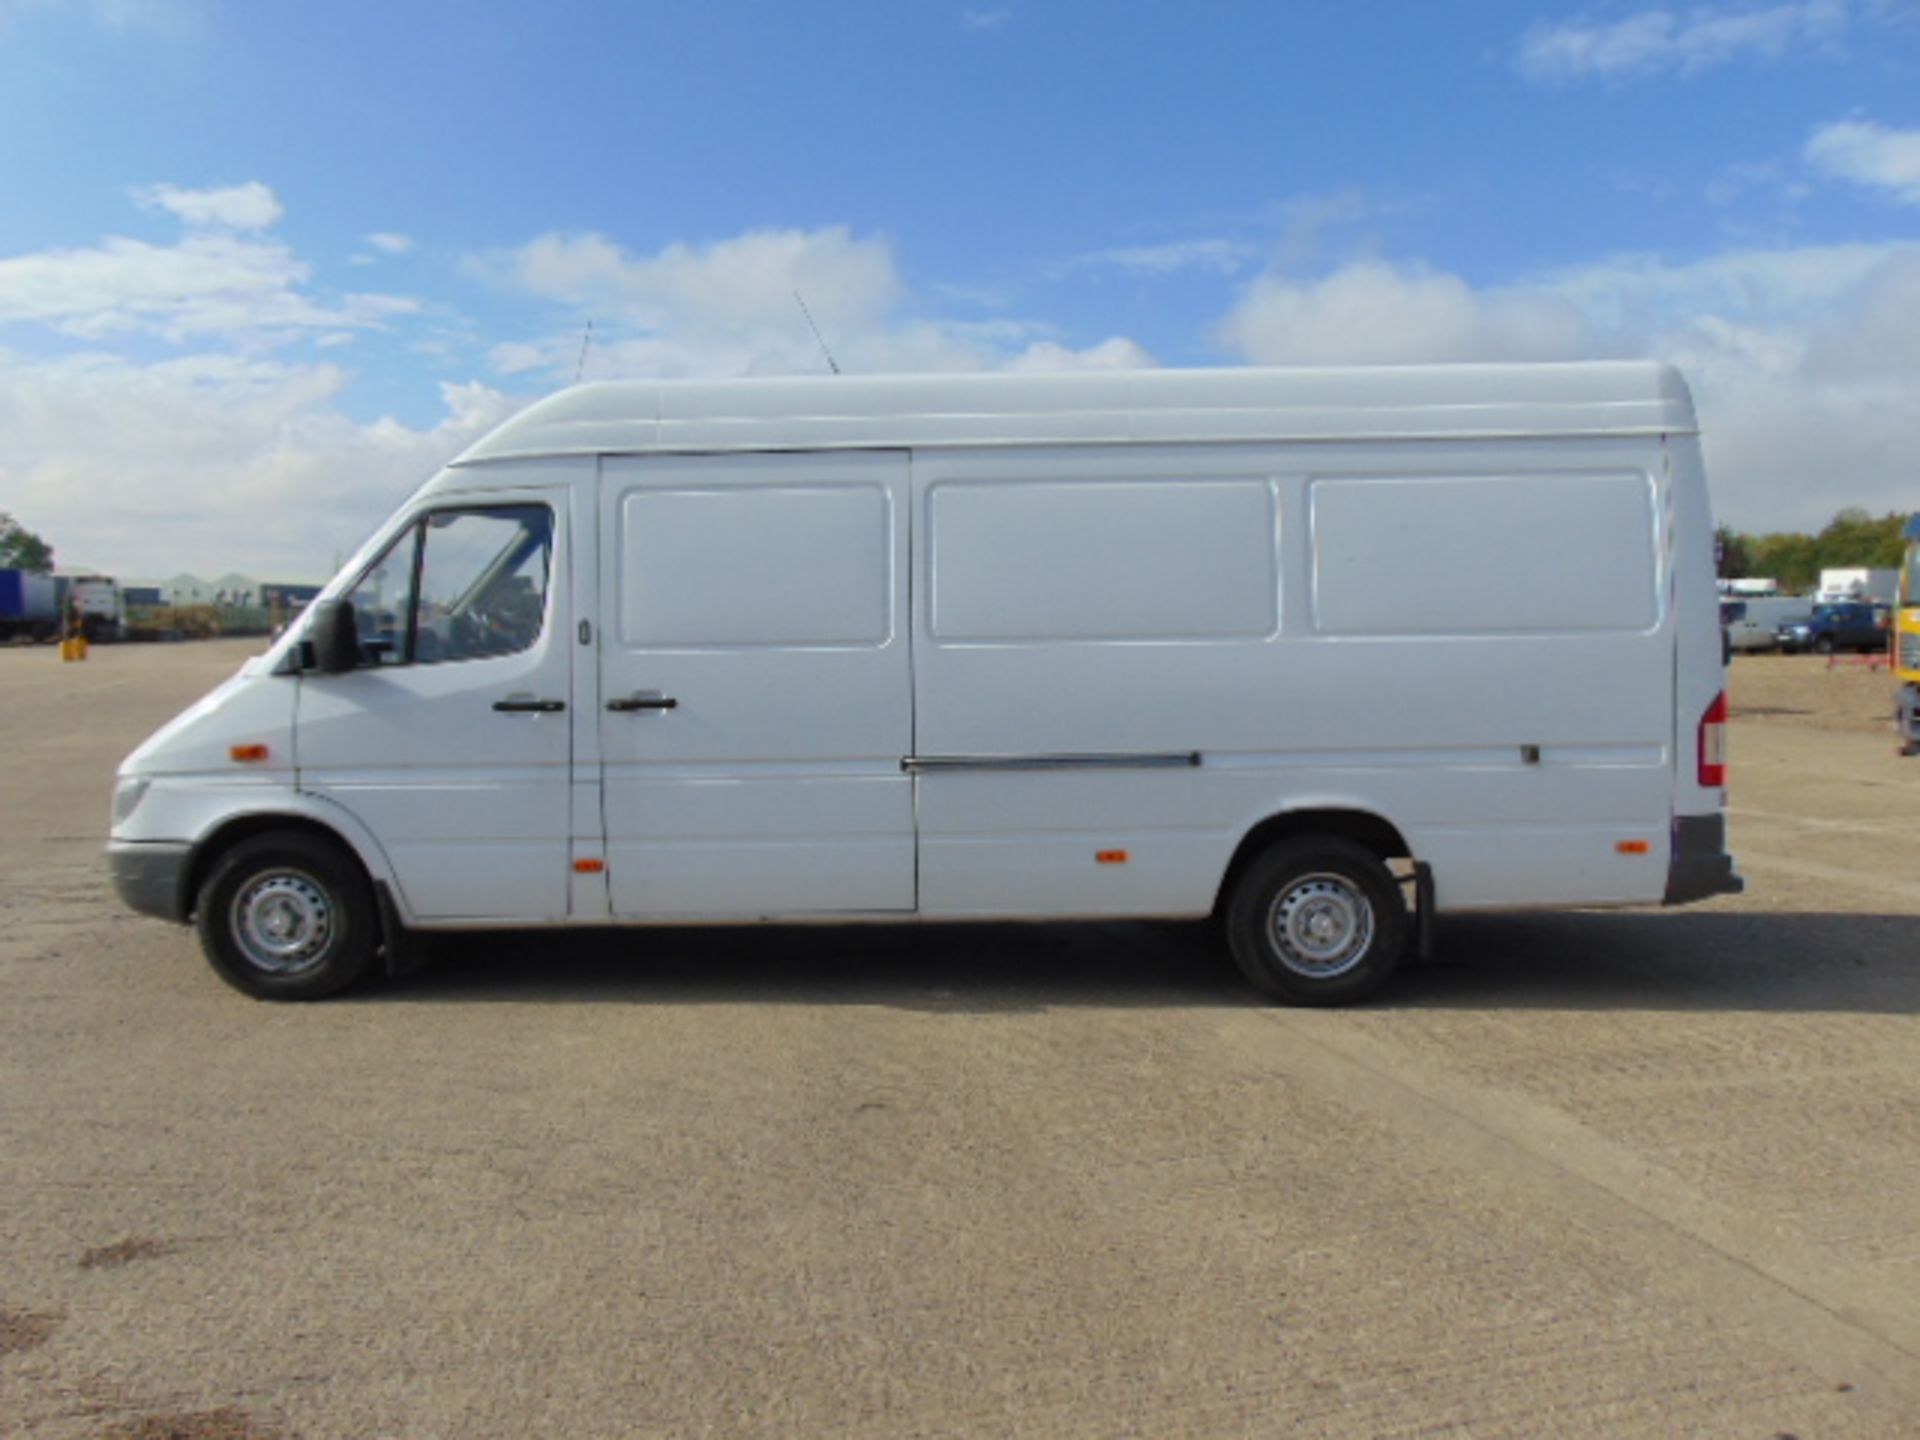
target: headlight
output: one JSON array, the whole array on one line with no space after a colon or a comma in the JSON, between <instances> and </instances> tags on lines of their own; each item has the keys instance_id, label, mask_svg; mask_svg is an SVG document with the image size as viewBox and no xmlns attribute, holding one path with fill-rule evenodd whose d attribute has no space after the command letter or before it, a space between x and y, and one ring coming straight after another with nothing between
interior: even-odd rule
<instances>
[{"instance_id":1,"label":"headlight","mask_svg":"<svg viewBox=\"0 0 1920 1440\"><path fill-rule=\"evenodd\" d=\"M113 823L116 827L128 820L137 808L149 787L150 781L143 777L125 777L118 781L115 788L112 807Z\"/></svg>"}]
</instances>

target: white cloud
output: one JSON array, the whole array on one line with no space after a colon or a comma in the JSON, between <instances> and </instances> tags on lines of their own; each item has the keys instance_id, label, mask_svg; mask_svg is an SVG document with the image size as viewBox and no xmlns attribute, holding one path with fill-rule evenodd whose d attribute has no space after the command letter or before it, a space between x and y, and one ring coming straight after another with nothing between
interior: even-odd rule
<instances>
[{"instance_id":1,"label":"white cloud","mask_svg":"<svg viewBox=\"0 0 1920 1440\"><path fill-rule=\"evenodd\" d=\"M1913 476L1920 473L1920 431L1912 423L1913 396L1920 391L1920 243L1736 251L1678 264L1649 256L1624 256L1536 277L1516 286L1484 289L1420 265L1354 264L1315 284L1269 276L1249 288L1222 326L1222 339L1249 360L1287 363L1642 356L1678 362L1695 388L1718 513L1744 529L1819 528L1844 504L1877 511L1913 509Z\"/></svg>"},{"instance_id":2,"label":"white cloud","mask_svg":"<svg viewBox=\"0 0 1920 1440\"><path fill-rule=\"evenodd\" d=\"M368 244L385 254L395 256L407 253L415 248L416 242L409 236L393 232L372 232L365 237Z\"/></svg>"},{"instance_id":3,"label":"white cloud","mask_svg":"<svg viewBox=\"0 0 1920 1440\"><path fill-rule=\"evenodd\" d=\"M1549 292L1527 289L1476 291L1459 277L1418 266L1371 261L1353 263L1318 281L1307 282L1269 273L1248 286L1218 329L1223 344L1251 361L1264 364L1351 364L1575 358L1592 344L1581 315L1565 300Z\"/></svg>"},{"instance_id":4,"label":"white cloud","mask_svg":"<svg viewBox=\"0 0 1920 1440\"><path fill-rule=\"evenodd\" d=\"M1622 336L1633 347L1648 335L1672 332L1703 316L1784 332L1802 333L1836 310L1901 248L1878 244L1863 244L1731 250L1679 265L1651 255L1622 255L1584 266L1549 272L1532 282L1570 300L1597 330Z\"/></svg>"},{"instance_id":5,"label":"white cloud","mask_svg":"<svg viewBox=\"0 0 1920 1440\"><path fill-rule=\"evenodd\" d=\"M112 236L93 246L0 257L0 332L45 341L45 331L86 342L165 340L193 351L153 363L106 351L34 357L0 348L0 494L54 544L64 561L95 564L125 576L239 570L291 579L318 578L405 492L511 405L491 390L443 387L446 417L422 431L388 420L361 426L342 414L338 401L351 373L335 364L288 364L268 357L276 346L300 336L328 354L418 306L396 295L317 296L308 264L263 231L279 220L280 205L267 185L253 183L210 191L159 185L133 192L141 204L179 218L187 232L173 245Z\"/></svg>"},{"instance_id":6,"label":"white cloud","mask_svg":"<svg viewBox=\"0 0 1920 1440\"><path fill-rule=\"evenodd\" d=\"M1920 129L1896 130L1869 120L1852 119L1825 125L1814 133L1805 146L1805 157L1816 171L1888 193L1889 197L1905 205L1920 205Z\"/></svg>"},{"instance_id":7,"label":"white cloud","mask_svg":"<svg viewBox=\"0 0 1920 1440\"><path fill-rule=\"evenodd\" d=\"M1680 12L1663 8L1647 9L1611 22L1581 18L1535 25L1519 40L1514 65L1524 77L1537 81L1566 81L1590 78L1619 79L1669 72L1692 74L1750 57L1770 60L1809 49L1832 49L1846 33L1851 19L1847 0L1796 0L1767 6L1702 7Z\"/></svg>"},{"instance_id":8,"label":"white cloud","mask_svg":"<svg viewBox=\"0 0 1920 1440\"><path fill-rule=\"evenodd\" d=\"M275 193L259 181L237 186L197 190L162 184L136 188L131 193L144 208L166 210L188 226L254 231L271 228L282 218L284 211Z\"/></svg>"},{"instance_id":9,"label":"white cloud","mask_svg":"<svg viewBox=\"0 0 1920 1440\"><path fill-rule=\"evenodd\" d=\"M1878 263L1848 283L1836 284L1833 301L1817 316L1789 322L1729 318L1709 312L1652 339L1651 352L1677 361L1695 382L1717 512L1743 530L1818 529L1843 505L1861 505L1876 513L1914 509L1913 475L1920 472L1920 438L1912 422L1912 397L1920 391L1920 246L1886 247Z\"/></svg>"},{"instance_id":10,"label":"white cloud","mask_svg":"<svg viewBox=\"0 0 1920 1440\"><path fill-rule=\"evenodd\" d=\"M148 332L176 342L205 334L373 327L418 308L414 300L379 294L349 295L329 305L304 292L310 269L284 246L216 234L190 235L177 245L163 246L112 236L93 249L43 252L0 260L0 325L34 321L77 337L96 339L117 333Z\"/></svg>"},{"instance_id":11,"label":"white cloud","mask_svg":"<svg viewBox=\"0 0 1920 1440\"><path fill-rule=\"evenodd\" d=\"M594 316L652 328L692 322L737 334L800 318L794 294L802 293L818 318L849 326L866 325L898 303L903 288L885 241L856 239L845 227L813 231L764 230L702 245L674 244L651 256L636 256L602 235L545 235L506 255L483 258L476 268L533 295L593 311Z\"/></svg>"},{"instance_id":12,"label":"white cloud","mask_svg":"<svg viewBox=\"0 0 1920 1440\"><path fill-rule=\"evenodd\" d=\"M987 33L997 31L1005 27L1012 17L1012 12L1005 8L985 10L968 8L960 11L960 25L963 30L976 33Z\"/></svg>"},{"instance_id":13,"label":"white cloud","mask_svg":"<svg viewBox=\"0 0 1920 1440\"><path fill-rule=\"evenodd\" d=\"M1156 245L1112 248L1084 255L1069 263L1066 269L1111 269L1142 276L1159 277L1187 270L1200 270L1229 276L1244 269L1259 254L1254 246L1246 242L1223 238L1202 238Z\"/></svg>"},{"instance_id":14,"label":"white cloud","mask_svg":"<svg viewBox=\"0 0 1920 1440\"><path fill-rule=\"evenodd\" d=\"M1112 337L1093 346L1077 351L1050 341L1035 342L1006 362L1001 368L1018 372L1052 372L1074 370L1125 370L1151 368L1154 363L1152 356L1137 343L1125 337Z\"/></svg>"},{"instance_id":15,"label":"white cloud","mask_svg":"<svg viewBox=\"0 0 1920 1440\"><path fill-rule=\"evenodd\" d=\"M1786 167L1778 161L1733 163L1727 166L1709 182L1704 193L1709 204L1725 208L1737 204L1754 191L1777 191L1784 199L1794 202L1804 199L1808 192L1803 182L1789 178Z\"/></svg>"},{"instance_id":16,"label":"white cloud","mask_svg":"<svg viewBox=\"0 0 1920 1440\"><path fill-rule=\"evenodd\" d=\"M12 22L37 12L78 11L102 29L115 34L142 32L166 35L184 33L193 27L193 0L0 0L0 34Z\"/></svg>"},{"instance_id":17,"label":"white cloud","mask_svg":"<svg viewBox=\"0 0 1920 1440\"><path fill-rule=\"evenodd\" d=\"M289 581L323 579L336 559L355 548L392 507L440 464L513 410L516 404L489 387L442 385L445 417L425 430L387 419L357 425L336 408L347 373L331 365L296 366L204 353L145 367L105 354L34 363L0 350L0 430L10 441L0 464L0 485L10 509L55 546L63 562L90 564L125 577L159 578L185 569L209 575L232 570Z\"/></svg>"},{"instance_id":18,"label":"white cloud","mask_svg":"<svg viewBox=\"0 0 1920 1440\"><path fill-rule=\"evenodd\" d=\"M514 251L476 258L469 269L497 284L555 303L573 314L573 323L546 336L498 343L489 354L497 371L509 375L540 373L564 382L580 368L586 379L825 372L828 363L797 299L801 295L837 365L853 373L986 369L1009 364L1100 364L1114 341L1079 352L1063 346L1045 328L1013 320L963 324L919 316L886 241L833 227L814 231L768 230L699 245L675 244L652 255L635 255L602 235L545 235ZM584 367L579 362L587 321L595 327Z\"/></svg>"},{"instance_id":19,"label":"white cloud","mask_svg":"<svg viewBox=\"0 0 1920 1440\"><path fill-rule=\"evenodd\" d=\"M282 211L270 188L255 182L227 189L192 191L162 184L135 192L141 204L177 215L189 228L181 241L168 245L115 236L91 248L43 251L0 259L0 325L32 323L88 340L129 333L153 334L177 343L210 334L251 335L258 341L305 331L373 328L418 309L416 301L387 294L350 294L328 302L310 294L311 269L280 242L253 233L276 223Z\"/></svg>"}]
</instances>

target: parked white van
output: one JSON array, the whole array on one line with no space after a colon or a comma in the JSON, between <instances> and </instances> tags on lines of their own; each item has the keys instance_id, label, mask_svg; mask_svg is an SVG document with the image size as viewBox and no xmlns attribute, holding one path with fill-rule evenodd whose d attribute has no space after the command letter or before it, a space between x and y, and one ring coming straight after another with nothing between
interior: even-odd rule
<instances>
[{"instance_id":1,"label":"parked white van","mask_svg":"<svg viewBox=\"0 0 1920 1440\"><path fill-rule=\"evenodd\" d=\"M1811 619L1812 602L1804 597L1756 597L1736 599L1722 599L1720 603L1722 620L1727 632L1729 648L1735 652L1770 651L1778 648L1777 630L1781 625Z\"/></svg>"},{"instance_id":2,"label":"parked white van","mask_svg":"<svg viewBox=\"0 0 1920 1440\"><path fill-rule=\"evenodd\" d=\"M635 923L1217 917L1251 980L1285 1001L1329 1004L1373 993L1437 914L1489 908L1679 903L1741 888L1724 847L1724 701L1708 497L1689 392L1675 370L1643 364L603 383L567 390L511 418L415 492L272 649L149 739L120 768L109 857L120 894L136 910L196 924L213 967L254 996L317 998L404 957L410 931Z\"/></svg>"}]
</instances>

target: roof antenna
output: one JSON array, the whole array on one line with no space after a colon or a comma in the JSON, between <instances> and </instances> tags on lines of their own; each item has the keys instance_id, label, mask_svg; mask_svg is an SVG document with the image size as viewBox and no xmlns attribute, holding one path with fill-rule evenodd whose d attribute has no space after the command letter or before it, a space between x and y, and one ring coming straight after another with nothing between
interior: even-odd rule
<instances>
[{"instance_id":1,"label":"roof antenna","mask_svg":"<svg viewBox=\"0 0 1920 1440\"><path fill-rule=\"evenodd\" d=\"M590 317L586 322L582 344L577 362L574 383L579 384L582 378L593 331L593 322Z\"/></svg>"},{"instance_id":2,"label":"roof antenna","mask_svg":"<svg viewBox=\"0 0 1920 1440\"><path fill-rule=\"evenodd\" d=\"M801 293L796 289L793 293L833 374L837 376L841 373L840 369L825 342Z\"/></svg>"}]
</instances>

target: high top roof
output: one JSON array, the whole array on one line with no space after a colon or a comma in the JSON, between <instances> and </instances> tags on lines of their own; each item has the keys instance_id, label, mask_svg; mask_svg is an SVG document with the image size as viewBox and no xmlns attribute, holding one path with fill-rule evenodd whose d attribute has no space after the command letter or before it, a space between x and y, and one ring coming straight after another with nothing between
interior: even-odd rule
<instances>
[{"instance_id":1,"label":"high top roof","mask_svg":"<svg viewBox=\"0 0 1920 1440\"><path fill-rule=\"evenodd\" d=\"M1644 361L1563 364L927 375L595 383L577 386L536 402L475 443L452 463L568 455L903 447L1581 435L1638 436L1696 431L1690 391L1675 368Z\"/></svg>"}]
</instances>

